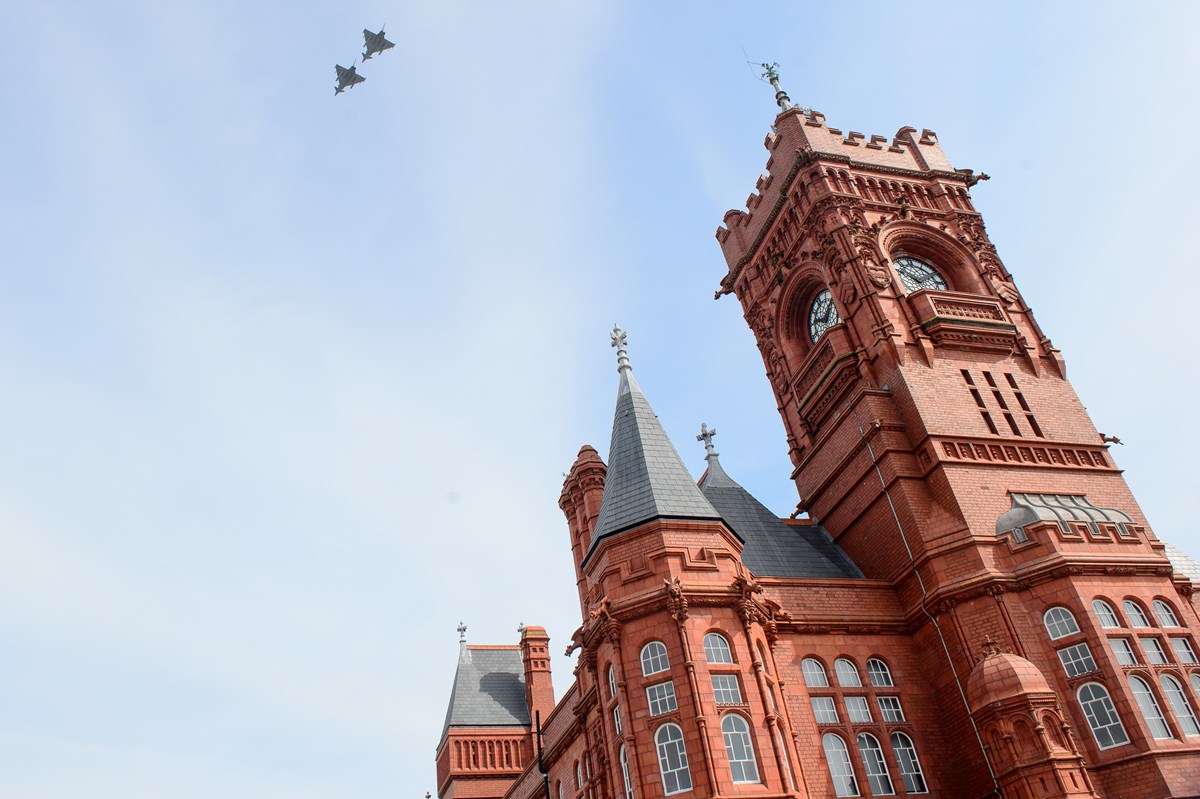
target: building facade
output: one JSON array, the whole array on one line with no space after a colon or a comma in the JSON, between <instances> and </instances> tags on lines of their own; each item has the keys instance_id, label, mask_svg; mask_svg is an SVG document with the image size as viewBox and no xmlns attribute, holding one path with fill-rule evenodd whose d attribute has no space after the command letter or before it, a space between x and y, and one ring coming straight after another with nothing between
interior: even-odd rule
<instances>
[{"instance_id":1,"label":"building facade","mask_svg":"<svg viewBox=\"0 0 1200 799\"><path fill-rule=\"evenodd\" d=\"M983 177L952 167L933 132L904 127L891 139L832 129L820 113L790 107L785 98L766 145L770 158L745 211L729 211L716 235L729 266L716 294L735 296L756 339L784 424L804 519L779 519L726 473L706 428L707 470L698 482L689 475L634 377L622 331L614 330L620 384L607 464L590 445L581 449L561 491L584 621L570 645L579 654L574 682L555 705L542 628L524 628L518 647L463 647L437 760L440 799L658 799L663 796L794 797L894 796L1200 798L1200 622L1191 592L1200 567L1156 538L1068 379L1062 356L1040 329L972 205L969 189Z\"/></svg>"}]
</instances>

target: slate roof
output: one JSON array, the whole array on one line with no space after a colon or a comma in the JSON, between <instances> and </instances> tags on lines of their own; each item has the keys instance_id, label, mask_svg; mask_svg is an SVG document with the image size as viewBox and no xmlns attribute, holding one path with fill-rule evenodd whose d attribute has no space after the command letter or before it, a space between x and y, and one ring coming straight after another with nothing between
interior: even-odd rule
<instances>
[{"instance_id":1,"label":"slate roof","mask_svg":"<svg viewBox=\"0 0 1200 799\"><path fill-rule=\"evenodd\" d=\"M835 578L862 578L863 574L820 525L790 525L778 517L727 475L713 452L708 458L709 467L699 486L703 493L725 522L745 543L741 559L755 576Z\"/></svg>"},{"instance_id":2,"label":"slate roof","mask_svg":"<svg viewBox=\"0 0 1200 799\"><path fill-rule=\"evenodd\" d=\"M1175 572L1180 575L1186 577L1194 583L1200 584L1200 563L1177 547L1165 542L1165 552Z\"/></svg>"},{"instance_id":3,"label":"slate roof","mask_svg":"<svg viewBox=\"0 0 1200 799\"><path fill-rule=\"evenodd\" d=\"M589 557L601 539L659 517L706 519L718 519L719 515L699 489L684 465L635 379L626 360L620 368L621 375L610 446L603 499L588 551Z\"/></svg>"},{"instance_id":4,"label":"slate roof","mask_svg":"<svg viewBox=\"0 0 1200 799\"><path fill-rule=\"evenodd\" d=\"M442 734L444 739L450 727L517 726L530 728L531 724L525 693L524 667L520 648L479 648L463 644L461 651Z\"/></svg>"}]
</instances>

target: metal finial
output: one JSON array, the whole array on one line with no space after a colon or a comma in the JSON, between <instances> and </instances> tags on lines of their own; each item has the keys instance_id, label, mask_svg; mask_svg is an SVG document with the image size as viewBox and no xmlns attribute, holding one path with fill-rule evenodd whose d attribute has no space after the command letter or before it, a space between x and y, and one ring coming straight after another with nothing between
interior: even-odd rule
<instances>
[{"instance_id":1,"label":"metal finial","mask_svg":"<svg viewBox=\"0 0 1200 799\"><path fill-rule=\"evenodd\" d=\"M615 323L611 335L612 346L617 348L618 372L622 372L632 368L629 361L626 347L627 335L625 331L621 330Z\"/></svg>"},{"instance_id":2,"label":"metal finial","mask_svg":"<svg viewBox=\"0 0 1200 799\"><path fill-rule=\"evenodd\" d=\"M464 622L460 621L458 625L457 630L460 636L460 643L466 643L466 636L467 626Z\"/></svg>"},{"instance_id":3,"label":"metal finial","mask_svg":"<svg viewBox=\"0 0 1200 799\"><path fill-rule=\"evenodd\" d=\"M771 64L763 63L760 66L765 70L762 76L767 79L775 90L775 99L782 112L794 108L787 94L780 86L778 67L780 66L776 62Z\"/></svg>"},{"instance_id":4,"label":"metal finial","mask_svg":"<svg viewBox=\"0 0 1200 799\"><path fill-rule=\"evenodd\" d=\"M712 439L717 433L716 429L708 429L706 423L702 423L699 436L698 434L695 440L703 442L706 450L706 460L717 457L719 453L715 451Z\"/></svg>"},{"instance_id":5,"label":"metal finial","mask_svg":"<svg viewBox=\"0 0 1200 799\"><path fill-rule=\"evenodd\" d=\"M524 631L525 631L526 627L523 622L519 622L517 627L517 631L519 635L523 635Z\"/></svg>"}]
</instances>

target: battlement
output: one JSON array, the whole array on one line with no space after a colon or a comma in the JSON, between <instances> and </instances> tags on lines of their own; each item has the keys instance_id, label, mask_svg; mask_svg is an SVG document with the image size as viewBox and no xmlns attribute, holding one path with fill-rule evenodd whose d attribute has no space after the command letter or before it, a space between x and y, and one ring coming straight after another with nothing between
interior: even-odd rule
<instances>
[{"instance_id":1,"label":"battlement","mask_svg":"<svg viewBox=\"0 0 1200 799\"><path fill-rule=\"evenodd\" d=\"M765 174L759 176L755 191L746 199L746 210L729 210L715 233L731 269L751 250L759 235L774 217L799 168L815 161L824 161L888 175L924 175L961 180L969 184L972 174L970 170L955 170L941 148L934 131L903 127L891 138L852 131L846 132L828 126L821 112L793 108L778 115L773 131L763 140L769 155Z\"/></svg>"}]
</instances>

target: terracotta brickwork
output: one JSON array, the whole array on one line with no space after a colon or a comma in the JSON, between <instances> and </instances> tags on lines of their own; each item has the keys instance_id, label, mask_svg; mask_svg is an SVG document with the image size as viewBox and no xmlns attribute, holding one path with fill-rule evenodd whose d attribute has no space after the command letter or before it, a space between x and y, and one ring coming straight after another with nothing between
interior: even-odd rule
<instances>
[{"instance_id":1,"label":"terracotta brickwork","mask_svg":"<svg viewBox=\"0 0 1200 799\"><path fill-rule=\"evenodd\" d=\"M786 521L796 532L818 523L863 573L854 577L787 577L752 573L742 558L746 541L726 519L654 517L594 541L608 466L590 445L581 449L560 495L574 558L583 621L567 651L579 654L574 683L551 713L539 664L545 631L525 635L527 702L542 711L545 775L537 769L534 737L521 773L509 775L505 794L517 799L657 799L666 795L744 797L897 796L1156 799L1200 796L1200 623L1190 580L1175 571L1066 376L1065 361L1038 325L973 206L969 191L983 176L953 168L933 132L903 128L892 138L831 129L820 114L793 109L780 114L765 142L770 158L744 211L729 211L717 235L729 268L716 293L739 300L777 398L806 520ZM439 750L439 796L468 795L450 775L450 747L467 733L451 733Z\"/></svg>"}]
</instances>

